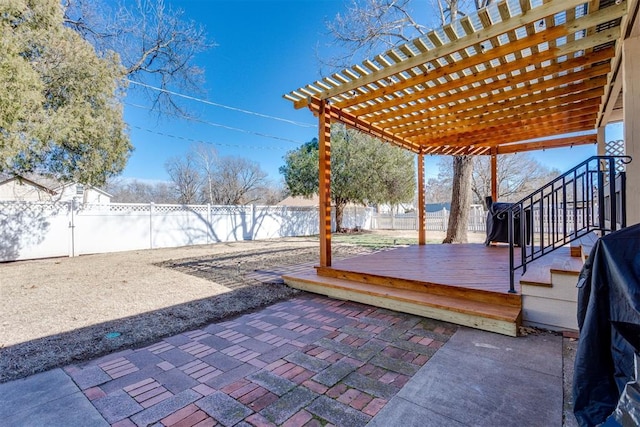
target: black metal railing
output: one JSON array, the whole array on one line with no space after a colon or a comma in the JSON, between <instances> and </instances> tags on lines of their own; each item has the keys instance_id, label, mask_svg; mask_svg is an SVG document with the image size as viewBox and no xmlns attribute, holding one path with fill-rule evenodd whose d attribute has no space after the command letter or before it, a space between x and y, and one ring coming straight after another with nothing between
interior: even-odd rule
<instances>
[{"instance_id":1,"label":"black metal railing","mask_svg":"<svg viewBox=\"0 0 640 427\"><path fill-rule=\"evenodd\" d=\"M510 272L510 292L515 293L515 271L521 268L524 274L529 263L594 231L604 234L626 226L625 197L625 172L617 172L617 165L621 163L626 164L633 160L628 156L593 156L550 182L521 200L494 214L508 221ZM518 245L520 254L516 258L516 244Z\"/></svg>"}]
</instances>

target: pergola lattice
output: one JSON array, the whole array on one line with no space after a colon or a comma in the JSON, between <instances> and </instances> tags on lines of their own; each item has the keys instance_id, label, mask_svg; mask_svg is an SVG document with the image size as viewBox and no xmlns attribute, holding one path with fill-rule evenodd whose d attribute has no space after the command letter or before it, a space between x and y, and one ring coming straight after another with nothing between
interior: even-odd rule
<instances>
[{"instance_id":1,"label":"pergola lattice","mask_svg":"<svg viewBox=\"0 0 640 427\"><path fill-rule=\"evenodd\" d=\"M621 29L621 19L626 12L627 2L574 0L545 2L522 0L501 2L402 46L285 95L298 108L307 107L319 114L323 100L330 106L331 118L420 154L462 155L503 154L529 150L593 143L611 82ZM548 137L586 131L592 133L552 139ZM533 142L538 137L546 140Z\"/></svg>"}]
</instances>

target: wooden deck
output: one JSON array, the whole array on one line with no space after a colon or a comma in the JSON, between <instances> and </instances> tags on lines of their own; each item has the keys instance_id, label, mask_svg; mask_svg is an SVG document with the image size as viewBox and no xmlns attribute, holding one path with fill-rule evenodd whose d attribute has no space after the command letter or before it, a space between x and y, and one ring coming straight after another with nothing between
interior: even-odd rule
<instances>
[{"instance_id":1,"label":"wooden deck","mask_svg":"<svg viewBox=\"0 0 640 427\"><path fill-rule=\"evenodd\" d=\"M509 294L509 271L508 248L504 246L486 246L482 244L456 244L452 245L428 245L403 247L355 257L334 261L331 267L317 267L301 272L283 276L284 282L293 287L342 299L351 300L505 334L515 336L521 321L521 298L518 285L516 294Z\"/></svg>"}]
</instances>

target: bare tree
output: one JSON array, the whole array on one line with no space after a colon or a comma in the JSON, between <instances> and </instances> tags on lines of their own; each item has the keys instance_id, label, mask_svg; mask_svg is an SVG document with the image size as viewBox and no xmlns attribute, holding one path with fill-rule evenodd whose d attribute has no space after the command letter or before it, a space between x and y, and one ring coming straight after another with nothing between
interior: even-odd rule
<instances>
[{"instance_id":1,"label":"bare tree","mask_svg":"<svg viewBox=\"0 0 640 427\"><path fill-rule=\"evenodd\" d=\"M258 163L244 158L231 156L219 158L216 164L216 170L213 179L213 200L214 204L230 205L251 204L261 199L259 193L267 184L267 175L260 167Z\"/></svg>"},{"instance_id":2,"label":"bare tree","mask_svg":"<svg viewBox=\"0 0 640 427\"><path fill-rule=\"evenodd\" d=\"M426 28L414 20L409 11L409 4L411 0L352 0L344 14L337 14L332 21L326 21L326 26L333 39L330 44L335 48L336 43L341 48L343 53L326 58L320 58L321 62L333 69L346 68L352 65L354 61L364 59L372 56L380 51L389 49L400 44L405 43L418 36L426 34Z\"/></svg>"},{"instance_id":3,"label":"bare tree","mask_svg":"<svg viewBox=\"0 0 640 427\"><path fill-rule=\"evenodd\" d=\"M498 156L497 186L498 190L498 200L503 201L516 201L521 199L557 176L561 173L555 169L551 169L541 164L528 153L515 154ZM475 161L472 190L476 201L484 203L485 197L491 194L491 183L490 160L489 156L478 156Z\"/></svg>"},{"instance_id":4,"label":"bare tree","mask_svg":"<svg viewBox=\"0 0 640 427\"><path fill-rule=\"evenodd\" d=\"M120 178L108 181L104 189L113 196L111 202L122 203L157 203L172 204L177 202L176 192L173 186L169 183L161 181L157 182L145 182L137 180L124 180Z\"/></svg>"},{"instance_id":5,"label":"bare tree","mask_svg":"<svg viewBox=\"0 0 640 427\"><path fill-rule=\"evenodd\" d=\"M128 79L144 84L135 86L148 95L157 111L182 112L169 92L165 91L170 87L184 91L199 92L202 86L203 70L195 64L195 57L200 53L214 46L207 38L204 29L193 21L185 20L182 10L166 7L163 0L138 0L118 3L112 9L112 3L105 0L63 0L65 24L80 34L83 38L91 43L99 54L110 52L117 52ZM164 90L158 91L153 89L148 86L155 86Z\"/></svg>"},{"instance_id":6,"label":"bare tree","mask_svg":"<svg viewBox=\"0 0 640 427\"><path fill-rule=\"evenodd\" d=\"M528 153L520 153L498 156L497 184L498 188L498 201L516 201L522 198L559 175L559 171L555 169L550 169L542 164ZM428 200L435 202L449 202L452 193L453 173L453 158L449 156L442 156L438 164L439 173L437 178L430 179L427 184ZM486 196L491 195L491 169L489 156L475 156L471 181L472 203L484 204Z\"/></svg>"},{"instance_id":7,"label":"bare tree","mask_svg":"<svg viewBox=\"0 0 640 427\"><path fill-rule=\"evenodd\" d=\"M174 157L170 159L165 163L165 167L178 193L178 202L182 204L195 204L199 202L198 196L202 183L202 176L198 169L196 161L192 153L188 153L184 158Z\"/></svg>"},{"instance_id":8,"label":"bare tree","mask_svg":"<svg viewBox=\"0 0 640 427\"><path fill-rule=\"evenodd\" d=\"M213 146L204 144L199 144L192 148L193 153L196 160L197 166L203 176L202 190L204 194L203 198L207 203L214 204L214 174L216 173L217 159L218 159L217 152Z\"/></svg>"},{"instance_id":9,"label":"bare tree","mask_svg":"<svg viewBox=\"0 0 640 427\"><path fill-rule=\"evenodd\" d=\"M363 59L372 52L401 44L416 36L425 34L425 27L417 22L412 16L410 9L411 0L353 0L345 16L339 15L326 26L334 40L348 52L341 56L334 56L332 61L324 60L323 64L346 69L345 60L352 62L356 59ZM465 223L471 200L471 180L473 165L472 157L460 156L454 162L450 222L444 242L466 242L466 228ZM463 0L434 0L441 26L445 25L462 16L466 10L487 6L495 0L475 0L471 2Z\"/></svg>"}]
</instances>

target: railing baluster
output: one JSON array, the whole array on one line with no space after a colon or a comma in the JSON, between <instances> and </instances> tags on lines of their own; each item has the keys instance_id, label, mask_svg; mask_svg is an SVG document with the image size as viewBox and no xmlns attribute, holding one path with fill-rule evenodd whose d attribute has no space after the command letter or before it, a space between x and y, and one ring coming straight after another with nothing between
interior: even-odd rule
<instances>
[{"instance_id":1,"label":"railing baluster","mask_svg":"<svg viewBox=\"0 0 640 427\"><path fill-rule=\"evenodd\" d=\"M611 158L607 160L609 164L608 179L610 189L609 193L610 203L610 214L609 212L610 220L610 227L611 231L615 231L617 228L616 196L616 181L614 172L615 170L615 165L614 160L615 159Z\"/></svg>"},{"instance_id":2,"label":"railing baluster","mask_svg":"<svg viewBox=\"0 0 640 427\"><path fill-rule=\"evenodd\" d=\"M607 231L605 220L605 182L609 182L609 190L610 206L607 212L613 222L608 229L616 230L618 206L617 193L620 193L620 207L622 227L626 226L625 195L626 185L624 172L620 174L620 186L616 184L615 167L615 159L620 159L627 164L632 160L629 156L595 156L588 159L521 200L495 215L508 214L510 286L509 293L515 293L515 269L522 268L526 273L527 264L542 256L579 238L594 230ZM514 246L516 239L517 232L520 245L520 264L516 266ZM515 227L515 218L519 219L519 227ZM591 164L596 164L595 170L591 168ZM538 230L535 229L534 223L538 223ZM597 213L597 221L593 218ZM536 220L536 205L538 216ZM568 213L572 214L571 221Z\"/></svg>"}]
</instances>

